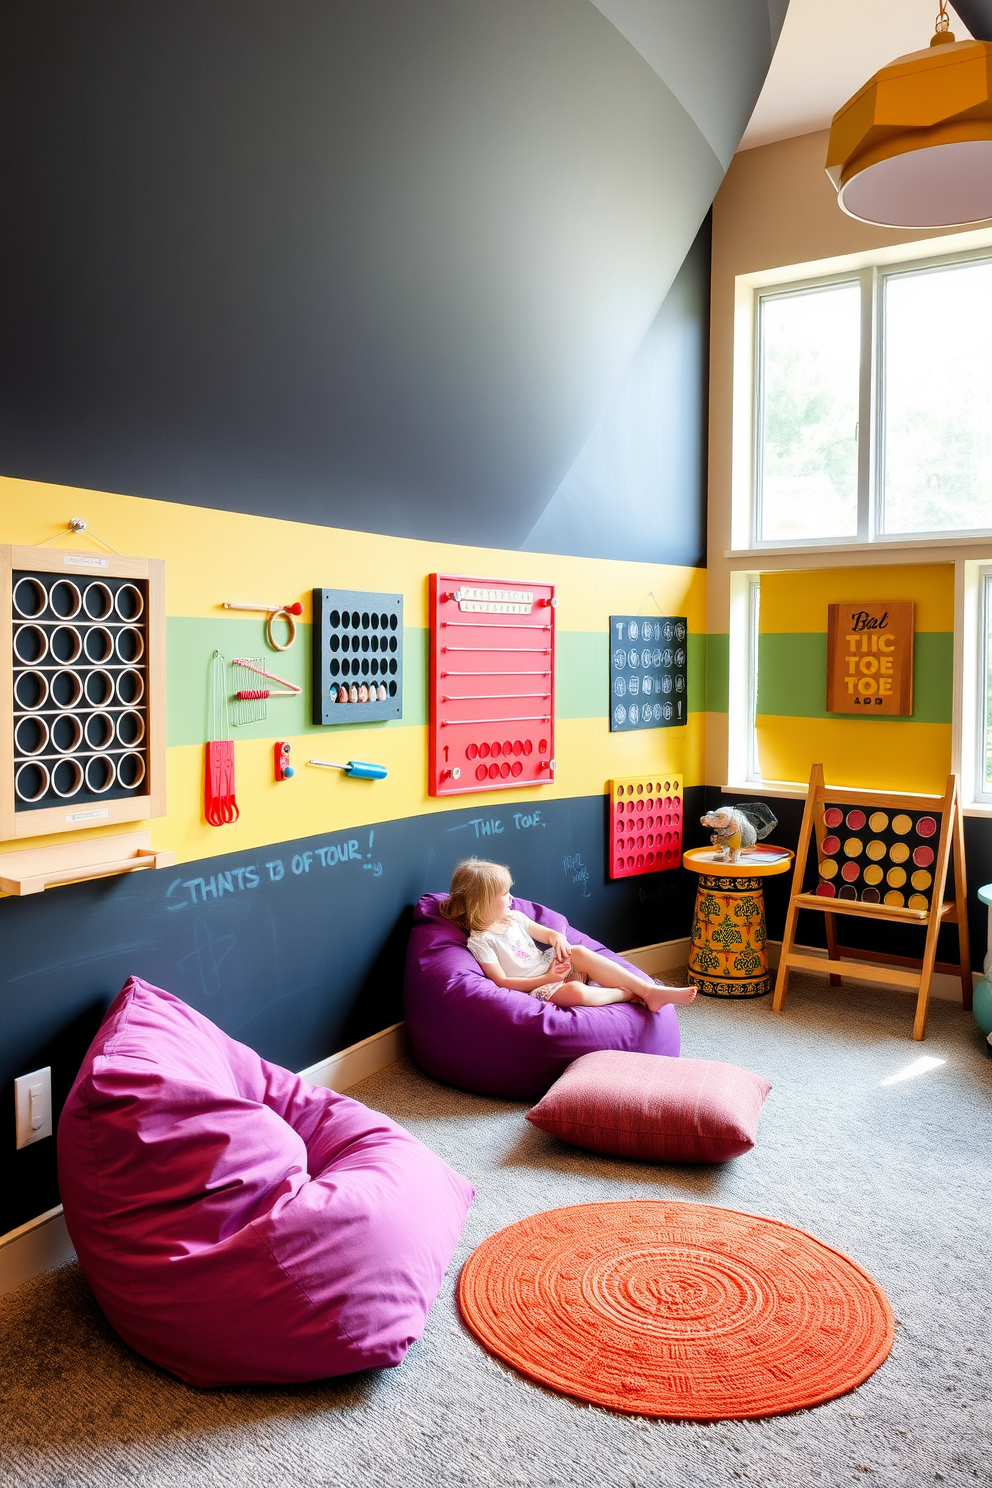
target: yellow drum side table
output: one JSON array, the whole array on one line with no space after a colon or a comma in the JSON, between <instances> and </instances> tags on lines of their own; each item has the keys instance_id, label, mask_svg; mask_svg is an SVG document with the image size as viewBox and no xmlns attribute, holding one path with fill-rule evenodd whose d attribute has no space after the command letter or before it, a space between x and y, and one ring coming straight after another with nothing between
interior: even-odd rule
<instances>
[{"instance_id":1,"label":"yellow drum side table","mask_svg":"<svg viewBox=\"0 0 992 1488\"><path fill-rule=\"evenodd\" d=\"M760 846L742 850L737 863L719 862L720 848L694 848L683 853L683 865L699 875L688 964L689 979L702 995L743 998L764 996L771 991L772 982L767 963L765 921L762 878L788 872L795 855L788 849Z\"/></svg>"}]
</instances>

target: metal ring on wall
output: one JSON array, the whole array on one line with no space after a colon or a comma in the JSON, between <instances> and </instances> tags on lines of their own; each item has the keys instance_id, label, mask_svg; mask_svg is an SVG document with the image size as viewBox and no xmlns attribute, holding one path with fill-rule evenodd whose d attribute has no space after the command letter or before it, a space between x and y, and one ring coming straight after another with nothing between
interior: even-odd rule
<instances>
[{"instance_id":1,"label":"metal ring on wall","mask_svg":"<svg viewBox=\"0 0 992 1488\"><path fill-rule=\"evenodd\" d=\"M50 727L50 734L52 747L57 753L68 754L74 751L81 745L83 738L83 722L77 714L64 712L59 714L53 721ZM71 733L71 737L68 743L59 743L60 738L68 729Z\"/></svg>"},{"instance_id":2,"label":"metal ring on wall","mask_svg":"<svg viewBox=\"0 0 992 1488\"><path fill-rule=\"evenodd\" d=\"M83 696L83 679L78 672L68 669L63 669L53 674L50 684L50 693L54 706L60 709L68 709L76 707L81 701ZM63 679L68 679L70 694L64 701L60 694L65 684Z\"/></svg>"},{"instance_id":3,"label":"metal ring on wall","mask_svg":"<svg viewBox=\"0 0 992 1488\"><path fill-rule=\"evenodd\" d=\"M49 602L53 614L60 619L70 621L78 616L82 607L82 595L79 588L72 580L65 578L59 578L53 583L49 592ZM56 602L56 596L64 593L68 596L68 606L64 611L59 608Z\"/></svg>"},{"instance_id":4,"label":"metal ring on wall","mask_svg":"<svg viewBox=\"0 0 992 1488\"><path fill-rule=\"evenodd\" d=\"M129 709L120 714L117 720L117 737L120 744L127 749L132 749L143 742L146 730L144 717L137 710ZM134 738L125 738L127 730L126 725L135 724Z\"/></svg>"},{"instance_id":5,"label":"metal ring on wall","mask_svg":"<svg viewBox=\"0 0 992 1488\"><path fill-rule=\"evenodd\" d=\"M76 663L82 654L83 646L83 641L81 633L77 627L70 624L61 624L52 631L49 644L51 656L55 662L70 665ZM68 640L68 654L61 654L61 649L64 643L64 638Z\"/></svg>"},{"instance_id":6,"label":"metal ring on wall","mask_svg":"<svg viewBox=\"0 0 992 1488\"><path fill-rule=\"evenodd\" d=\"M83 595L83 608L86 615L89 619L99 621L106 620L115 612L114 597L108 585L100 581L92 581L86 588ZM99 601L99 608L93 607Z\"/></svg>"},{"instance_id":7,"label":"metal ring on wall","mask_svg":"<svg viewBox=\"0 0 992 1488\"><path fill-rule=\"evenodd\" d=\"M87 790L94 794L103 794L115 784L116 778L116 770L112 758L108 755L101 753L90 757L85 768L85 780ZM105 782L101 785L95 785L91 778L91 772L98 766L102 766L106 774Z\"/></svg>"},{"instance_id":8,"label":"metal ring on wall","mask_svg":"<svg viewBox=\"0 0 992 1488\"><path fill-rule=\"evenodd\" d=\"M84 684L84 691L87 703L93 707L99 708L107 706L112 702L115 692L115 685L113 675L104 669L97 669L86 676ZM102 688L102 695L94 695L94 688L99 684Z\"/></svg>"},{"instance_id":9,"label":"metal ring on wall","mask_svg":"<svg viewBox=\"0 0 992 1488\"><path fill-rule=\"evenodd\" d=\"M116 637L115 648L118 659L126 665L133 665L140 661L144 655L145 645L143 632L140 627L127 625L120 628ZM121 644L126 640L134 644L134 654L130 656L125 655Z\"/></svg>"},{"instance_id":10,"label":"metal ring on wall","mask_svg":"<svg viewBox=\"0 0 992 1488\"><path fill-rule=\"evenodd\" d=\"M12 596L13 608L21 618L30 620L39 618L48 606L48 593L43 583L34 577L24 576L14 585ZM35 602L34 606L25 597L29 594L33 595Z\"/></svg>"},{"instance_id":11,"label":"metal ring on wall","mask_svg":"<svg viewBox=\"0 0 992 1488\"><path fill-rule=\"evenodd\" d=\"M111 661L115 653L115 645L113 635L109 629L102 625L94 625L87 630L84 645L87 660L96 665L102 665ZM93 648L97 641L102 642L102 654L94 654Z\"/></svg>"},{"instance_id":12,"label":"metal ring on wall","mask_svg":"<svg viewBox=\"0 0 992 1488\"><path fill-rule=\"evenodd\" d=\"M144 598L139 587L129 583L121 586L115 597L115 609L120 619L126 622L132 622L138 620L144 612ZM125 613L122 607L122 599L126 596L133 606L132 613Z\"/></svg>"},{"instance_id":13,"label":"metal ring on wall","mask_svg":"<svg viewBox=\"0 0 992 1488\"><path fill-rule=\"evenodd\" d=\"M84 771L78 760L74 758L65 758L60 760L53 766L51 774L51 788L61 799L68 799L76 795L82 787L84 779ZM60 784L60 774L68 770L74 772L72 785L67 789L63 789Z\"/></svg>"},{"instance_id":14,"label":"metal ring on wall","mask_svg":"<svg viewBox=\"0 0 992 1488\"><path fill-rule=\"evenodd\" d=\"M269 644L275 651L286 651L292 646L296 638L297 630L295 617L287 609L280 609L269 612L266 621L266 633ZM284 643L276 640L273 628L274 622L280 617L286 621L288 628L288 638Z\"/></svg>"},{"instance_id":15,"label":"metal ring on wall","mask_svg":"<svg viewBox=\"0 0 992 1488\"><path fill-rule=\"evenodd\" d=\"M136 789L144 782L146 771L146 764L143 755L136 751L129 751L121 756L117 763L117 780L119 785L126 789ZM124 767L127 762L133 762L137 768L137 772L133 780L124 779L125 772Z\"/></svg>"},{"instance_id":16,"label":"metal ring on wall","mask_svg":"<svg viewBox=\"0 0 992 1488\"><path fill-rule=\"evenodd\" d=\"M28 804L41 800L48 791L50 783L50 774L45 764L40 761L30 760L23 763L16 772L14 783L15 793L20 800ZM32 771L37 772L41 782L40 787L32 793L27 792L22 786L22 778L27 773Z\"/></svg>"},{"instance_id":17,"label":"metal ring on wall","mask_svg":"<svg viewBox=\"0 0 992 1488\"><path fill-rule=\"evenodd\" d=\"M104 751L113 744L115 736L115 727L113 718L106 712L97 711L87 717L84 727L84 734L88 748L97 751ZM98 726L103 732L99 735L95 735L95 730Z\"/></svg>"},{"instance_id":18,"label":"metal ring on wall","mask_svg":"<svg viewBox=\"0 0 992 1488\"><path fill-rule=\"evenodd\" d=\"M43 754L48 746L50 735L49 727L44 718L35 713L27 713L21 717L15 725L14 734L15 753L25 757ZM31 730L36 732L38 740L33 746L23 738L26 734L30 739Z\"/></svg>"},{"instance_id":19,"label":"metal ring on wall","mask_svg":"<svg viewBox=\"0 0 992 1488\"><path fill-rule=\"evenodd\" d=\"M121 672L117 679L117 698L126 707L131 707L141 702L144 696L145 687L144 678L140 670L134 669L129 669ZM136 690L133 696L125 696L125 681L132 681L136 686Z\"/></svg>"},{"instance_id":20,"label":"metal ring on wall","mask_svg":"<svg viewBox=\"0 0 992 1488\"><path fill-rule=\"evenodd\" d=\"M26 666L35 666L44 661L49 649L49 640L47 634L40 626L30 623L19 626L14 633L13 642L13 651L17 661ZM35 654L25 654L23 647L32 643Z\"/></svg>"},{"instance_id":21,"label":"metal ring on wall","mask_svg":"<svg viewBox=\"0 0 992 1488\"><path fill-rule=\"evenodd\" d=\"M34 669L28 669L18 674L14 681L14 697L16 706L25 711L35 711L44 707L49 695L49 683L44 674ZM30 701L30 689L34 689L37 695L34 701Z\"/></svg>"}]
</instances>

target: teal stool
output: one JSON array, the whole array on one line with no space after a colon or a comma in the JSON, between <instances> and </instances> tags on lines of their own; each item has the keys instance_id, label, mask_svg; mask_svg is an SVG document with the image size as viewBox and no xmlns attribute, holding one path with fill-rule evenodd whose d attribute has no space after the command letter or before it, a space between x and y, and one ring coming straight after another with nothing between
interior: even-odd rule
<instances>
[{"instance_id":1,"label":"teal stool","mask_svg":"<svg viewBox=\"0 0 992 1488\"><path fill-rule=\"evenodd\" d=\"M976 1021L984 1034L992 1040L992 986L990 986L990 973L992 973L992 884L984 886L978 890L979 900L989 908L989 922L988 949L984 964L985 976L975 986L973 997L973 1010Z\"/></svg>"}]
</instances>

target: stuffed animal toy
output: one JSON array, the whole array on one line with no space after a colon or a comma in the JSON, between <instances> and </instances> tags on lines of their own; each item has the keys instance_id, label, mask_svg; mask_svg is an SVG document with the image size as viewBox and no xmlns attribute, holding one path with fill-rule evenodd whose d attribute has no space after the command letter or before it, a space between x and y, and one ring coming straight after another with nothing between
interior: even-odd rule
<instances>
[{"instance_id":1,"label":"stuffed animal toy","mask_svg":"<svg viewBox=\"0 0 992 1488\"><path fill-rule=\"evenodd\" d=\"M711 843L722 850L715 861L735 863L739 860L741 850L753 847L758 840L768 835L777 824L777 820L764 803L745 803L738 807L725 804L701 817L701 824L712 829Z\"/></svg>"}]
</instances>

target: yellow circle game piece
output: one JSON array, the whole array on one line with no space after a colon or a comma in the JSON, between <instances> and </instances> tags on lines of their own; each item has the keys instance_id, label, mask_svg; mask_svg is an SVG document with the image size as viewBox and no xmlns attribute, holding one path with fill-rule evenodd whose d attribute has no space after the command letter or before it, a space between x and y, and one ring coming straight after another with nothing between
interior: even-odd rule
<instances>
[{"instance_id":1,"label":"yellow circle game piece","mask_svg":"<svg viewBox=\"0 0 992 1488\"><path fill-rule=\"evenodd\" d=\"M899 814L894 817L891 824L893 831L899 835L906 835L912 828L912 820L907 814Z\"/></svg>"},{"instance_id":2,"label":"yellow circle game piece","mask_svg":"<svg viewBox=\"0 0 992 1488\"><path fill-rule=\"evenodd\" d=\"M883 841L874 840L868 843L867 852L867 856L874 861L878 861L884 857L886 853L886 847Z\"/></svg>"},{"instance_id":3,"label":"yellow circle game piece","mask_svg":"<svg viewBox=\"0 0 992 1488\"><path fill-rule=\"evenodd\" d=\"M865 869L864 876L865 883L870 886L874 886L882 882L883 876L883 869L875 863Z\"/></svg>"},{"instance_id":4,"label":"yellow circle game piece","mask_svg":"<svg viewBox=\"0 0 992 1488\"><path fill-rule=\"evenodd\" d=\"M914 894L909 897L908 908L919 910L927 910L929 907L929 902L925 895L921 894Z\"/></svg>"},{"instance_id":5,"label":"yellow circle game piece","mask_svg":"<svg viewBox=\"0 0 992 1488\"><path fill-rule=\"evenodd\" d=\"M853 858L859 856L863 849L863 844L860 838L854 837L850 837L844 843L843 850L847 856Z\"/></svg>"},{"instance_id":6,"label":"yellow circle game piece","mask_svg":"<svg viewBox=\"0 0 992 1488\"><path fill-rule=\"evenodd\" d=\"M819 871L821 878L828 880L833 879L836 875L838 871L838 865L836 861L832 859L826 859L820 864Z\"/></svg>"},{"instance_id":7,"label":"yellow circle game piece","mask_svg":"<svg viewBox=\"0 0 992 1488\"><path fill-rule=\"evenodd\" d=\"M900 867L896 867L889 870L886 876L887 883L893 888L900 888L906 883L907 877L905 870Z\"/></svg>"},{"instance_id":8,"label":"yellow circle game piece","mask_svg":"<svg viewBox=\"0 0 992 1488\"><path fill-rule=\"evenodd\" d=\"M887 814L878 810L870 815L868 822L870 830L877 833L883 832L889 826L889 818Z\"/></svg>"},{"instance_id":9,"label":"yellow circle game piece","mask_svg":"<svg viewBox=\"0 0 992 1488\"><path fill-rule=\"evenodd\" d=\"M903 894L897 890L891 890L884 895L884 903L891 907L903 907L905 902Z\"/></svg>"},{"instance_id":10,"label":"yellow circle game piece","mask_svg":"<svg viewBox=\"0 0 992 1488\"><path fill-rule=\"evenodd\" d=\"M927 870L916 870L912 875L911 882L913 887L918 890L924 890L929 888L932 883L932 876Z\"/></svg>"},{"instance_id":11,"label":"yellow circle game piece","mask_svg":"<svg viewBox=\"0 0 992 1488\"><path fill-rule=\"evenodd\" d=\"M890 852L890 858L895 863L903 863L909 858L910 852L909 846L903 842L899 842L892 845Z\"/></svg>"}]
</instances>

